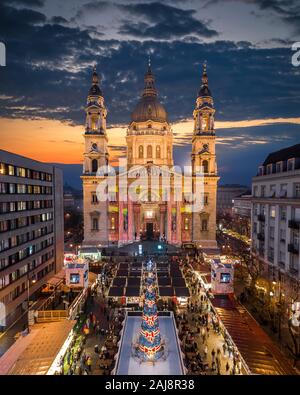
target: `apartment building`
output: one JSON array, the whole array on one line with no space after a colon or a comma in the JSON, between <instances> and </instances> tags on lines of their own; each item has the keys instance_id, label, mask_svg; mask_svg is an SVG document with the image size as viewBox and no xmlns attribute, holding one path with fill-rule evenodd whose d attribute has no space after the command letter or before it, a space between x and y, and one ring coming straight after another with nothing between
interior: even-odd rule
<instances>
[{"instance_id":1,"label":"apartment building","mask_svg":"<svg viewBox=\"0 0 300 395\"><path fill-rule=\"evenodd\" d=\"M63 179L61 170L51 165L32 160L0 149L0 294L1 320L0 324L2 328L8 325L20 314L27 304L28 295L33 295L52 276L62 268L63 259Z\"/></svg>"},{"instance_id":2,"label":"apartment building","mask_svg":"<svg viewBox=\"0 0 300 395\"><path fill-rule=\"evenodd\" d=\"M279 278L286 293L288 293L293 300L299 297L300 264L299 243L300 213L300 144L293 146L270 154L259 168L257 176L253 178L252 187L252 251L257 258L263 262L269 279L275 283Z\"/></svg>"}]
</instances>

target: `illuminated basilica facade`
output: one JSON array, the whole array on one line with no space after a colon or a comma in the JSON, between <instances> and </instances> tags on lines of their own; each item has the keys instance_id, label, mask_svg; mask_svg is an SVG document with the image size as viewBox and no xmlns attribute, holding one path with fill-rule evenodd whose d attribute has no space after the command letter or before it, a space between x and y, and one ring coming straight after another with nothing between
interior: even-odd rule
<instances>
[{"instance_id":1,"label":"illuminated basilica facade","mask_svg":"<svg viewBox=\"0 0 300 395\"><path fill-rule=\"evenodd\" d=\"M190 189L182 187L182 200L174 197L179 195L175 185L176 171L173 167L173 135L166 110L159 100L150 63L144 79L145 83L143 93L132 114L126 137L127 153L127 166L118 172L116 186L111 189L110 172L99 172L99 168L110 164L106 126L107 113L102 92L99 85L99 78L95 68L93 72L92 85L88 95L86 109L86 122L84 135L85 145L82 180L84 196L84 246L97 246L122 245L145 239L161 239L178 246L192 241L198 248L207 249L216 248L216 196L218 180L215 147L214 116L215 112L212 95L208 86L208 79L205 65L202 74L202 82L193 112L194 128L192 139ZM141 185L134 188L139 199L131 199L130 194L121 200L119 182L122 175L127 174L127 191L134 182L137 186L137 175L141 178L147 178L156 171L158 182L155 188L151 187L151 180L146 189ZM190 209L188 193L195 193L196 172L201 168L203 184L202 192L203 204L201 210L194 212ZM101 199L97 186L107 180L110 199ZM170 187L167 192L162 180L161 168L170 175ZM140 169L146 169L146 173L138 174Z\"/></svg>"}]
</instances>

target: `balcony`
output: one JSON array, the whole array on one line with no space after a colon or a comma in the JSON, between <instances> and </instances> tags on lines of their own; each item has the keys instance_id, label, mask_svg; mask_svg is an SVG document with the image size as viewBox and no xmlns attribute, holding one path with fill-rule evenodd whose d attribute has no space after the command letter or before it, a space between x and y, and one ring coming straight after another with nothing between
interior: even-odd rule
<instances>
[{"instance_id":1,"label":"balcony","mask_svg":"<svg viewBox=\"0 0 300 395\"><path fill-rule=\"evenodd\" d=\"M265 222L265 215L263 214L259 214L258 217L258 221L263 222Z\"/></svg>"},{"instance_id":2,"label":"balcony","mask_svg":"<svg viewBox=\"0 0 300 395\"><path fill-rule=\"evenodd\" d=\"M285 269L285 262L279 262L279 267L283 269Z\"/></svg>"},{"instance_id":3,"label":"balcony","mask_svg":"<svg viewBox=\"0 0 300 395\"><path fill-rule=\"evenodd\" d=\"M288 227L292 229L300 229L300 221L293 220L289 220L288 223Z\"/></svg>"},{"instance_id":4,"label":"balcony","mask_svg":"<svg viewBox=\"0 0 300 395\"><path fill-rule=\"evenodd\" d=\"M299 246L296 245L292 243L291 243L289 244L288 245L288 252L292 253L293 254L299 254Z\"/></svg>"},{"instance_id":5,"label":"balcony","mask_svg":"<svg viewBox=\"0 0 300 395\"><path fill-rule=\"evenodd\" d=\"M264 233L261 233L261 232L257 234L257 239L261 241L264 241L265 239Z\"/></svg>"},{"instance_id":6,"label":"balcony","mask_svg":"<svg viewBox=\"0 0 300 395\"><path fill-rule=\"evenodd\" d=\"M298 268L291 266L289 268L289 272L292 274L297 275L299 270Z\"/></svg>"}]
</instances>

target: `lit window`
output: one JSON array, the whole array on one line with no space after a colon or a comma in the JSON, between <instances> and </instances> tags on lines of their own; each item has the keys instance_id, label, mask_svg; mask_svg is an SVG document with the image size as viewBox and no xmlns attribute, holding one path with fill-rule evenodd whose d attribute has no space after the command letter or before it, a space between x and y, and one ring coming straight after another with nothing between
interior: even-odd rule
<instances>
[{"instance_id":1,"label":"lit window","mask_svg":"<svg viewBox=\"0 0 300 395\"><path fill-rule=\"evenodd\" d=\"M6 167L4 163L0 163L0 174L4 175L5 173L6 175Z\"/></svg>"},{"instance_id":2,"label":"lit window","mask_svg":"<svg viewBox=\"0 0 300 395\"><path fill-rule=\"evenodd\" d=\"M187 218L185 218L184 223L184 228L185 230L189 230L189 219Z\"/></svg>"},{"instance_id":3,"label":"lit window","mask_svg":"<svg viewBox=\"0 0 300 395\"><path fill-rule=\"evenodd\" d=\"M271 206L270 209L270 216L271 218L275 218L276 212L275 206Z\"/></svg>"}]
</instances>

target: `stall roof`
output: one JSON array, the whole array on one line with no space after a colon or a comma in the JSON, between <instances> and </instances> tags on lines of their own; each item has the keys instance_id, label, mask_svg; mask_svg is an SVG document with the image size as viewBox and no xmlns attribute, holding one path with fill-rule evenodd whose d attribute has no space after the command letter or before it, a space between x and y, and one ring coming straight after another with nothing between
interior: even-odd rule
<instances>
[{"instance_id":1,"label":"stall roof","mask_svg":"<svg viewBox=\"0 0 300 395\"><path fill-rule=\"evenodd\" d=\"M161 277L159 278L158 279L158 285L161 286L171 286L171 278L169 277Z\"/></svg>"},{"instance_id":2,"label":"stall roof","mask_svg":"<svg viewBox=\"0 0 300 395\"><path fill-rule=\"evenodd\" d=\"M169 275L168 271L166 272L157 272L157 277L160 278L169 277Z\"/></svg>"},{"instance_id":3,"label":"stall roof","mask_svg":"<svg viewBox=\"0 0 300 395\"><path fill-rule=\"evenodd\" d=\"M125 296L128 297L139 297L140 295L140 287L129 286L131 287L126 287L125 292Z\"/></svg>"},{"instance_id":4,"label":"stall roof","mask_svg":"<svg viewBox=\"0 0 300 395\"><path fill-rule=\"evenodd\" d=\"M113 280L112 286L122 286L120 287L124 286L123 287L126 285L126 277L115 277Z\"/></svg>"},{"instance_id":5,"label":"stall roof","mask_svg":"<svg viewBox=\"0 0 300 395\"><path fill-rule=\"evenodd\" d=\"M173 287L159 287L159 295L162 297L173 297L174 295L174 291Z\"/></svg>"},{"instance_id":6,"label":"stall roof","mask_svg":"<svg viewBox=\"0 0 300 395\"><path fill-rule=\"evenodd\" d=\"M131 277L140 277L141 275L141 271L134 270L130 270L129 275Z\"/></svg>"},{"instance_id":7,"label":"stall roof","mask_svg":"<svg viewBox=\"0 0 300 395\"><path fill-rule=\"evenodd\" d=\"M175 289L175 295L178 297L190 297L190 293L188 288L186 287L177 287L173 288Z\"/></svg>"},{"instance_id":8,"label":"stall roof","mask_svg":"<svg viewBox=\"0 0 300 395\"><path fill-rule=\"evenodd\" d=\"M179 277L173 277L172 280L172 285L176 287L186 287L186 283L184 279L185 278Z\"/></svg>"},{"instance_id":9,"label":"stall roof","mask_svg":"<svg viewBox=\"0 0 300 395\"><path fill-rule=\"evenodd\" d=\"M183 278L182 272L180 271L171 271L170 276L174 278Z\"/></svg>"},{"instance_id":10,"label":"stall roof","mask_svg":"<svg viewBox=\"0 0 300 395\"><path fill-rule=\"evenodd\" d=\"M110 287L108 294L109 297L122 297L124 294L124 288L122 287Z\"/></svg>"},{"instance_id":11,"label":"stall roof","mask_svg":"<svg viewBox=\"0 0 300 395\"><path fill-rule=\"evenodd\" d=\"M139 286L141 281L141 278L139 277L128 277L127 281L127 285L130 286Z\"/></svg>"},{"instance_id":12,"label":"stall roof","mask_svg":"<svg viewBox=\"0 0 300 395\"><path fill-rule=\"evenodd\" d=\"M129 268L129 264L127 263L120 263L119 265L119 269L128 269Z\"/></svg>"},{"instance_id":13,"label":"stall roof","mask_svg":"<svg viewBox=\"0 0 300 395\"><path fill-rule=\"evenodd\" d=\"M128 270L119 269L117 272L116 276L123 277L127 277L129 273Z\"/></svg>"}]
</instances>

